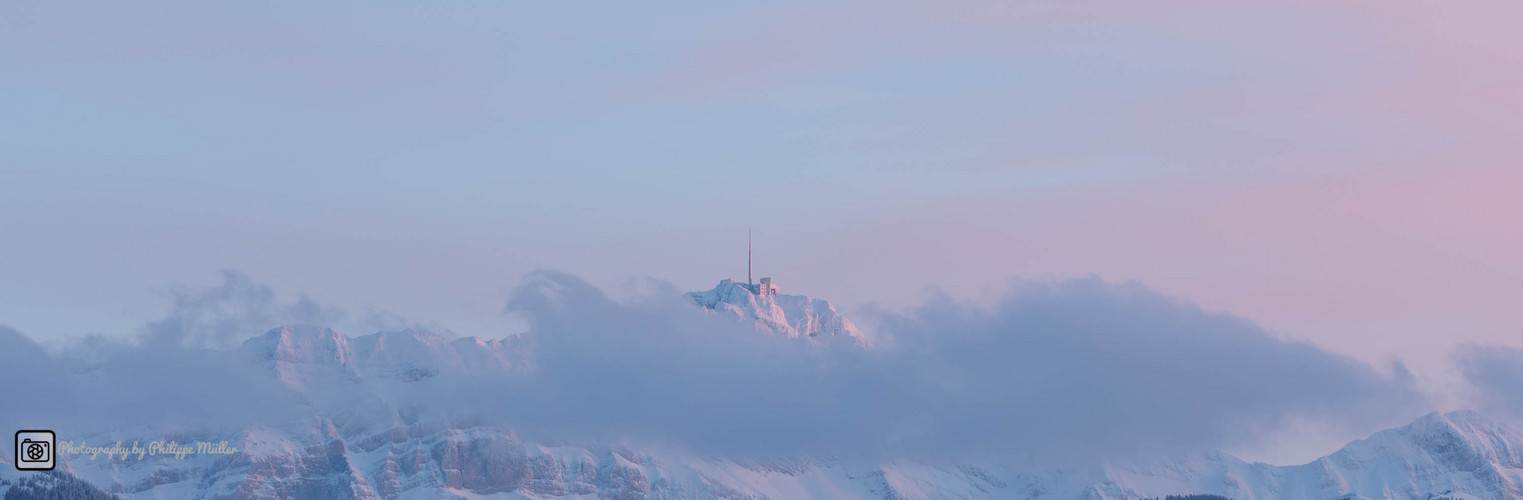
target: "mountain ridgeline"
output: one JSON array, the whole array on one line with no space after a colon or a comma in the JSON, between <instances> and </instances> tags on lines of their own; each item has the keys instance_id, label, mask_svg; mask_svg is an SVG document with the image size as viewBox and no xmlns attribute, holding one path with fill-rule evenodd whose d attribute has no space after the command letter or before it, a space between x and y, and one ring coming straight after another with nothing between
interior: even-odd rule
<instances>
[{"instance_id":1,"label":"mountain ridgeline","mask_svg":"<svg viewBox=\"0 0 1523 500\"><path fill-rule=\"evenodd\" d=\"M865 347L869 344L862 332L849 320L844 317L827 301L799 295L778 294L778 288L768 280L762 285L740 283L725 279L711 290L687 293L687 298L702 307L741 321L752 323L760 330L794 338L804 338L819 342L845 342Z\"/></svg>"},{"instance_id":2,"label":"mountain ridgeline","mask_svg":"<svg viewBox=\"0 0 1523 500\"><path fill-rule=\"evenodd\" d=\"M1250 463L1220 452L1044 468L997 460L960 461L889 458L794 457L776 460L739 460L665 448L638 449L612 442L533 441L516 433L511 418L465 418L398 403L389 395L451 375L494 373L507 378L535 369L532 343L521 339L450 338L424 331L408 330L353 337L324 327L288 326L249 339L228 355L248 362L301 409L299 418L261 425L117 429L59 439L98 443L227 441L237 453L116 459L60 454L57 473L17 472L7 465L0 474L0 493L6 498L92 498L373 499L421 498L778 499L813 498L870 499L933 499L1178 500L1523 499L1523 432L1470 411L1427 415L1403 427L1382 431L1309 463L1290 467ZM758 291L728 281L711 290L687 294L696 305L770 332L810 342L846 342L871 349L860 331L823 300Z\"/></svg>"}]
</instances>

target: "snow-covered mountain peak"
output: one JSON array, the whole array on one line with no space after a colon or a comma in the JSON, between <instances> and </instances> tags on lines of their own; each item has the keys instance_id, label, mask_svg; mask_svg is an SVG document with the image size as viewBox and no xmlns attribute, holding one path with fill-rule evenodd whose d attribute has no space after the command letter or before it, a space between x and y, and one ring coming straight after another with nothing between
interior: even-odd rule
<instances>
[{"instance_id":1,"label":"snow-covered mountain peak","mask_svg":"<svg viewBox=\"0 0 1523 500\"><path fill-rule=\"evenodd\" d=\"M1470 441L1485 441L1507 436L1523 436L1518 430L1506 424L1492 420L1475 411L1462 410L1445 413L1434 412L1426 415L1405 426L1393 430L1405 435L1430 435L1448 434L1458 436Z\"/></svg>"},{"instance_id":2,"label":"snow-covered mountain peak","mask_svg":"<svg viewBox=\"0 0 1523 500\"><path fill-rule=\"evenodd\" d=\"M376 333L352 338L330 328L307 326L282 326L246 341L239 349L248 358L274 371L283 384L294 389L306 389L315 381L353 381L361 378L410 382L429 378L442 373L461 374L480 374L510 369L522 365L526 355L518 339L482 339L475 337L452 339L431 331L412 329Z\"/></svg>"},{"instance_id":3,"label":"snow-covered mountain peak","mask_svg":"<svg viewBox=\"0 0 1523 500\"><path fill-rule=\"evenodd\" d=\"M336 375L353 376L357 375L352 362L353 356L347 336L330 328L306 325L294 325L275 328L244 342L240 350L262 364L267 363L284 385L294 388L304 388L312 378Z\"/></svg>"},{"instance_id":4,"label":"snow-covered mountain peak","mask_svg":"<svg viewBox=\"0 0 1523 500\"><path fill-rule=\"evenodd\" d=\"M457 339L451 342L450 346L455 351L463 366L468 370L506 370L527 367L528 349L519 336L499 339L484 339L472 336Z\"/></svg>"},{"instance_id":5,"label":"snow-covered mountain peak","mask_svg":"<svg viewBox=\"0 0 1523 500\"><path fill-rule=\"evenodd\" d=\"M1365 463L1392 456L1417 457L1438 463L1449 464L1461 470L1481 471L1491 469L1498 479L1509 476L1508 481L1517 492L1523 495L1523 433L1508 425L1488 419L1472 410L1446 413L1431 413L1405 426L1376 433L1367 439L1354 442L1323 460L1337 460L1346 463ZM1505 470L1513 470L1508 474L1500 474Z\"/></svg>"},{"instance_id":6,"label":"snow-covered mountain peak","mask_svg":"<svg viewBox=\"0 0 1523 500\"><path fill-rule=\"evenodd\" d=\"M244 342L242 349L260 355L266 359L290 362L348 364L350 354L348 343L348 337L330 328L307 325L290 325L275 328Z\"/></svg>"},{"instance_id":7,"label":"snow-covered mountain peak","mask_svg":"<svg viewBox=\"0 0 1523 500\"><path fill-rule=\"evenodd\" d=\"M760 285L741 283L726 279L710 290L689 293L685 296L700 306L743 321L753 322L758 328L778 333L790 337L804 337L822 341L844 340L862 346L867 345L866 338L856 326L837 312L835 308L827 301L799 295L785 295L778 293L778 288L767 279Z\"/></svg>"},{"instance_id":8,"label":"snow-covered mountain peak","mask_svg":"<svg viewBox=\"0 0 1523 500\"><path fill-rule=\"evenodd\" d=\"M1354 498L1435 498L1467 498L1463 494L1484 498L1523 498L1523 435L1511 427L1488 419L1475 412L1431 413L1404 426L1378 432L1366 439L1355 441L1334 453L1304 465L1289 467L1271 467L1256 463L1254 468L1267 467L1268 480L1248 489L1264 488L1259 492L1224 492L1233 497L1337 498L1343 496Z\"/></svg>"},{"instance_id":9,"label":"snow-covered mountain peak","mask_svg":"<svg viewBox=\"0 0 1523 500\"><path fill-rule=\"evenodd\" d=\"M356 359L365 373L391 377L409 381L430 377L444 371L462 371L463 367L458 354L445 337L428 331L408 329L399 331L383 332L354 338L352 342Z\"/></svg>"}]
</instances>

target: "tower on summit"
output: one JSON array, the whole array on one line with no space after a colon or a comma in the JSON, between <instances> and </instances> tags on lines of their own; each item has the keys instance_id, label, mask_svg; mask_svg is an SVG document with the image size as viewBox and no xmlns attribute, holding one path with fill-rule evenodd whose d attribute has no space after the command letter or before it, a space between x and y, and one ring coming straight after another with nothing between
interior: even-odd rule
<instances>
[{"instance_id":1,"label":"tower on summit","mask_svg":"<svg viewBox=\"0 0 1523 500\"><path fill-rule=\"evenodd\" d=\"M759 284L753 283L752 278L752 260L753 255L752 246L752 232L748 227L748 243L747 282L745 287L754 294L762 296L778 295L779 289L772 281L771 277L762 277Z\"/></svg>"}]
</instances>

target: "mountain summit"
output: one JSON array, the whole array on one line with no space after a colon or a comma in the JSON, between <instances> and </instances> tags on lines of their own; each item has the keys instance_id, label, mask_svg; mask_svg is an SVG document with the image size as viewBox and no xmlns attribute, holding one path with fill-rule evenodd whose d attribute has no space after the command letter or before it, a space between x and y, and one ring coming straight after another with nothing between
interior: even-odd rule
<instances>
[{"instance_id":1,"label":"mountain summit","mask_svg":"<svg viewBox=\"0 0 1523 500\"><path fill-rule=\"evenodd\" d=\"M1151 498L1183 493L1210 494L1241 500L1294 499L1384 500L1523 499L1523 432L1470 411L1428 414L1405 426L1381 431L1366 439L1355 441L1327 456L1302 465L1282 466L1246 462L1220 452L1142 464L1110 464L1098 470L1099 474L1075 483L1075 476L1035 476L1050 491L1065 492L1053 498L1116 499Z\"/></svg>"},{"instance_id":2,"label":"mountain summit","mask_svg":"<svg viewBox=\"0 0 1523 500\"><path fill-rule=\"evenodd\" d=\"M763 278L761 283L755 285L724 279L714 289L689 293L685 296L702 307L742 321L752 322L760 329L784 335L791 338L802 337L824 342L835 341L848 341L863 347L867 345L866 338L852 322L845 318L827 301L799 295L780 295L779 288L768 278Z\"/></svg>"}]
</instances>

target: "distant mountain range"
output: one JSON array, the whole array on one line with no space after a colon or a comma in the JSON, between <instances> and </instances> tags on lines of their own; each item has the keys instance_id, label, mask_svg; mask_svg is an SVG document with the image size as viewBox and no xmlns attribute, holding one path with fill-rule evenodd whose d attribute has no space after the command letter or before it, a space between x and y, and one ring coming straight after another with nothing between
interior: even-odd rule
<instances>
[{"instance_id":1,"label":"distant mountain range","mask_svg":"<svg viewBox=\"0 0 1523 500\"><path fill-rule=\"evenodd\" d=\"M238 453L116 460L60 455L58 473L21 473L6 465L0 473L0 491L6 499L49 498L264 498L325 499L350 498L591 498L630 499L723 498L966 499L983 498L1104 500L1162 498L1172 495L1216 495L1237 499L1523 499L1523 433L1473 412L1430 414L1400 428L1382 431L1310 463L1293 467L1249 463L1219 452L1102 463L1082 467L1036 468L998 461L954 462L904 458L879 460L809 457L764 461L727 459L668 449L634 449L612 444L525 441L515 433L511 422L437 415L423 408L395 403L390 394L436 376L532 370L534 346L523 340L450 339L427 331L407 330L352 337L324 327L288 325L249 339L229 355L254 363L304 409L296 421L261 427L115 430L91 436L59 436L97 444L125 441L228 442ZM863 333L825 301L800 296L756 294L742 284L726 282L711 290L687 294L698 306L757 325L759 329L809 342L846 342L871 349Z\"/></svg>"}]
</instances>

